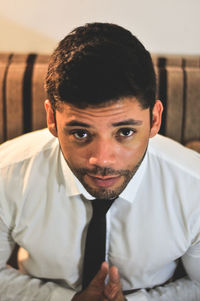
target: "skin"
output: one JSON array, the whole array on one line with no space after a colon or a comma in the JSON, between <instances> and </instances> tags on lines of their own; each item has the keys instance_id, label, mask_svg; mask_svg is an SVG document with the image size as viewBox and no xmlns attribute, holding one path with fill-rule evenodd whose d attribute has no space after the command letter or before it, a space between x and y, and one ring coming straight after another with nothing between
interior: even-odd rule
<instances>
[{"instance_id":1,"label":"skin","mask_svg":"<svg viewBox=\"0 0 200 301\"><path fill-rule=\"evenodd\" d=\"M135 97L127 97L103 107L89 107L81 109L67 103L60 103L59 107L56 111L56 120L49 100L45 101L45 106L49 131L58 138L63 155L69 166L73 172L81 182L89 193L97 198L103 199L117 197L124 189L130 180L134 175L144 157L148 144L149 139L155 136L160 129L161 119L163 108L162 103L158 100L156 101L152 111L152 126L150 126L150 116L149 109L143 109ZM88 287L88 288L74 296L73 301L103 301L107 300L114 301L120 301L125 300L121 288L120 277L116 267L109 267L105 261L101 268ZM105 278L109 274L109 281L105 285Z\"/></svg>"}]
</instances>

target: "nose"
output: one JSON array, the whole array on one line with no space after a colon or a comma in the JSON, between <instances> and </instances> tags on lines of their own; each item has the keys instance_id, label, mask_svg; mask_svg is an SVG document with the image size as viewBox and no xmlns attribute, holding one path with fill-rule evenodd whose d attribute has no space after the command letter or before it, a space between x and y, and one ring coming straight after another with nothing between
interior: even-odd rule
<instances>
[{"instance_id":1,"label":"nose","mask_svg":"<svg viewBox=\"0 0 200 301\"><path fill-rule=\"evenodd\" d=\"M95 145L90 155L89 160L89 164L103 167L111 167L115 162L115 147L112 143L103 141L101 141Z\"/></svg>"}]
</instances>

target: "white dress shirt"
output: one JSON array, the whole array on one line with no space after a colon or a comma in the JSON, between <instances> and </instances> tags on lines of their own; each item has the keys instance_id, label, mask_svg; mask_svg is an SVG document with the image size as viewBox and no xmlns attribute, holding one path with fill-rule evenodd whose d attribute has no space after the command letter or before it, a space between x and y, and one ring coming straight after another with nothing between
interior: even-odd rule
<instances>
[{"instance_id":1,"label":"white dress shirt","mask_svg":"<svg viewBox=\"0 0 200 301\"><path fill-rule=\"evenodd\" d=\"M7 142L0 146L0 301L46 301L69 301L77 291L81 290L83 258L87 228L92 215L91 197L72 173L64 159L59 146L58 140L45 129L31 133ZM150 140L147 152L141 165L136 173L125 189L113 204L107 214L107 230L106 259L110 265L116 265L119 269L123 290L141 289L126 296L129 301L179 301L195 301L200 300L200 155L167 138L158 135ZM6 266L6 262L12 250L15 241L27 251L28 256L24 258L20 264L23 268L24 274ZM184 278L163 286L173 275L179 258L182 258L188 277Z\"/></svg>"}]
</instances>

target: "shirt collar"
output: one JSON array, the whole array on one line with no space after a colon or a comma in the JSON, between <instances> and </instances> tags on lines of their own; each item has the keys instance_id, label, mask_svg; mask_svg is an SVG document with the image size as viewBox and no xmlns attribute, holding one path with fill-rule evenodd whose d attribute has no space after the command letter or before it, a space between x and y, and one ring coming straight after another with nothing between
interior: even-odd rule
<instances>
[{"instance_id":1,"label":"shirt collar","mask_svg":"<svg viewBox=\"0 0 200 301\"><path fill-rule=\"evenodd\" d=\"M77 178L72 172L67 163L63 155L61 149L60 151L60 164L62 172L64 179L64 185L65 185L68 196L83 195L86 199L91 200L95 198L87 192L87 191L81 183ZM119 197L124 199L129 202L133 202L135 195L140 184L145 170L147 165L147 151L146 153L143 160L135 174L130 181L126 187L119 196Z\"/></svg>"}]
</instances>

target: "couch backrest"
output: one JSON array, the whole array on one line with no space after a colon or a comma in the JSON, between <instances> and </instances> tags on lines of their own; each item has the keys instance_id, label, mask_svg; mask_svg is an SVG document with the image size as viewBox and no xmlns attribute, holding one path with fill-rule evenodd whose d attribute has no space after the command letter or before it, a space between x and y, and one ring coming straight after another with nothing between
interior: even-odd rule
<instances>
[{"instance_id":1,"label":"couch backrest","mask_svg":"<svg viewBox=\"0 0 200 301\"><path fill-rule=\"evenodd\" d=\"M46 126L44 103L46 96L44 88L44 80L47 69L49 57L48 55L24 54L0 54L0 133L0 142L7 140L27 132L42 128Z\"/></svg>"},{"instance_id":2,"label":"couch backrest","mask_svg":"<svg viewBox=\"0 0 200 301\"><path fill-rule=\"evenodd\" d=\"M164 104L164 109L163 120L161 129L161 133L178 141L185 144L193 140L200 140L200 56L167 56L165 57L153 56L153 60L157 74L158 86L157 94Z\"/></svg>"},{"instance_id":3,"label":"couch backrest","mask_svg":"<svg viewBox=\"0 0 200 301\"><path fill-rule=\"evenodd\" d=\"M27 132L45 127L46 125L45 113L43 104L46 97L43 85L49 59L49 55L33 54L18 54L0 53L0 142L7 140ZM153 60L157 77L157 97L162 100L164 106L163 121L160 133L183 143L193 140L200 140L200 56L164 56L152 55Z\"/></svg>"}]
</instances>

